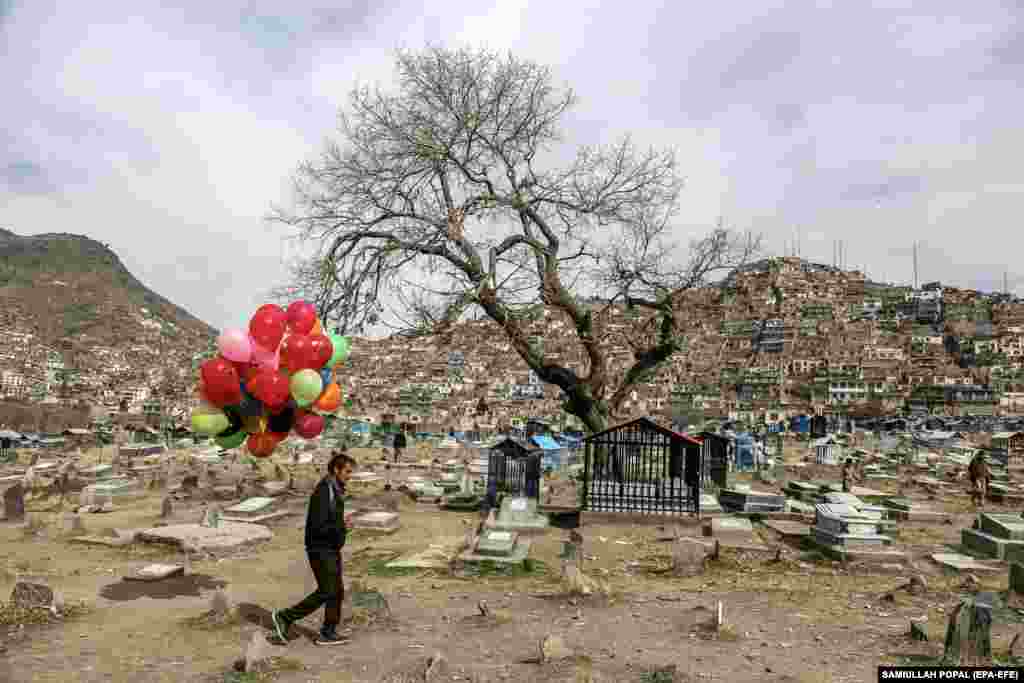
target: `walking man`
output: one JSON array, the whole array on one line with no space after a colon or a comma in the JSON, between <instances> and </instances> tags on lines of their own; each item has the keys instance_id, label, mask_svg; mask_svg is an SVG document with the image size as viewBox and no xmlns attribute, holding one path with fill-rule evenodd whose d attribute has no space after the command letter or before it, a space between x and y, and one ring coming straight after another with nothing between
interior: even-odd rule
<instances>
[{"instance_id":1,"label":"walking man","mask_svg":"<svg viewBox=\"0 0 1024 683\"><path fill-rule=\"evenodd\" d=\"M316 486L310 499L305 530L305 546L310 565L317 583L317 589L296 605L272 613L272 621L277 636L286 643L290 625L316 612L322 605L325 609L323 626L315 643L319 645L333 645L347 642L347 638L336 631L340 622L343 593L341 550L345 543L348 518L345 514L343 497L346 483L354 470L355 460L343 452L334 452L328 466L328 473Z\"/></svg>"},{"instance_id":2,"label":"walking man","mask_svg":"<svg viewBox=\"0 0 1024 683\"><path fill-rule=\"evenodd\" d=\"M403 450L407 444L406 438L404 432L404 428L396 434L393 445L394 455L394 462L398 464Z\"/></svg>"}]
</instances>

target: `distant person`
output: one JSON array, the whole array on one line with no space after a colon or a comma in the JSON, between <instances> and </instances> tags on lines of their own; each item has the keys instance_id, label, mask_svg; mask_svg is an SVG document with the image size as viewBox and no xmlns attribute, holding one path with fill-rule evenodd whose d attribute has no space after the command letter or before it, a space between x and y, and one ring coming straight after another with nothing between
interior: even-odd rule
<instances>
[{"instance_id":1,"label":"distant person","mask_svg":"<svg viewBox=\"0 0 1024 683\"><path fill-rule=\"evenodd\" d=\"M393 445L394 457L394 462L398 463L403 451L407 445L407 441L403 430L401 430L396 434Z\"/></svg>"},{"instance_id":2,"label":"distant person","mask_svg":"<svg viewBox=\"0 0 1024 683\"><path fill-rule=\"evenodd\" d=\"M328 474L317 484L310 498L305 530L305 546L309 562L317 583L317 589L294 606L272 613L272 622L277 636L286 643L291 624L308 616L323 606L325 610L323 626L315 643L319 645L333 645L347 642L349 638L336 632L341 619L341 606L344 595L341 552L346 540L349 517L344 510L345 485L354 471L357 462L344 452L335 452L328 464Z\"/></svg>"},{"instance_id":3,"label":"distant person","mask_svg":"<svg viewBox=\"0 0 1024 683\"><path fill-rule=\"evenodd\" d=\"M976 505L984 505L987 495L992 473L987 461L983 452L979 452L972 460L969 466L968 471L969 478L972 486L972 502Z\"/></svg>"},{"instance_id":4,"label":"distant person","mask_svg":"<svg viewBox=\"0 0 1024 683\"><path fill-rule=\"evenodd\" d=\"M846 458L842 468L842 490L845 494L850 492L852 480L855 476L853 470L854 464L852 458Z\"/></svg>"}]
</instances>

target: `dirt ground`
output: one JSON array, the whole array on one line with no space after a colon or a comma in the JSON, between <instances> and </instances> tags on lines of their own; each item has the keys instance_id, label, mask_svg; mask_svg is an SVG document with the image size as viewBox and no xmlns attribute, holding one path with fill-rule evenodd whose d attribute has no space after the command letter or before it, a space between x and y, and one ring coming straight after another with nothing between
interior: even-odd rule
<instances>
[{"instance_id":1,"label":"dirt ground","mask_svg":"<svg viewBox=\"0 0 1024 683\"><path fill-rule=\"evenodd\" d=\"M229 673L255 630L269 631L269 610L295 603L315 586L302 548L305 496L295 496L287 503L298 514L270 524L275 538L261 545L193 561L190 575L163 588L127 586L120 580L130 569L152 562L183 562L180 552L150 545L111 548L76 545L59 536L58 511L45 501L28 503L29 513L47 522L40 537L25 539L21 526L0 524L0 598L8 597L18 575L44 576L73 608L66 617L21 626L0 621L0 682L244 681L249 680L366 682L414 680L436 651L447 659L448 673L438 680L487 681L581 680L535 663L540 638L558 634L578 656L574 671L590 670L593 680L645 683L698 680L824 682L876 680L875 666L941 654L946 616L962 596L975 589L1006 591L1007 574L979 575L980 584L970 588L961 574L945 573L926 556L959 543L959 530L973 520L960 497L944 507L959 514L954 525L902 524L898 541L914 555L910 566L843 566L797 545L785 544L767 527L754 525L763 543L783 549L780 563L772 553L754 555L727 550L698 577L679 579L653 572L669 558L668 529L654 524L585 524L585 572L609 582L610 597L570 598L560 590L558 557L565 532L554 529L533 542L531 572L458 578L445 571L389 572L381 569L384 560L443 537L461 537L478 515L433 511L403 500L400 532L384 537L354 532L345 550L346 582L358 581L384 594L392 617L353 625L350 644L322 649L312 643L321 615L313 615L289 644L273 646L278 669L261 679ZM83 514L88 532L149 527L158 521L160 498L154 494L106 514ZM194 621L209 609L211 593L223 585L239 617L220 626L201 627ZM1001 653L1022 627L1018 612L1006 611L994 621L993 645ZM917 595L894 590L912 573L924 576L928 589ZM721 601L727 627L716 635L703 628ZM926 620L929 642L911 641L907 635L910 620ZM200 507L177 505L176 518L197 522ZM479 601L485 600L494 615L490 620L477 616ZM653 672L675 665L674 680ZM803 470L789 478L811 479ZM833 480L839 468L824 468Z\"/></svg>"}]
</instances>

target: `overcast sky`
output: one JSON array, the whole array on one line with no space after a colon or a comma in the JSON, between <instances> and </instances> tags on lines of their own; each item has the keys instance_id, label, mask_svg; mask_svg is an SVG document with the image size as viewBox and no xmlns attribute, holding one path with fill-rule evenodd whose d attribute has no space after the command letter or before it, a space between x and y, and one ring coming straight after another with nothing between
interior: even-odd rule
<instances>
[{"instance_id":1,"label":"overcast sky","mask_svg":"<svg viewBox=\"0 0 1024 683\"><path fill-rule=\"evenodd\" d=\"M566 128L569 143L609 141L629 131L641 142L675 146L687 186L682 198L679 233L703 233L721 216L733 227L764 232L772 251L781 255L798 232L803 257L831 263L834 240L846 241L849 266L865 266L873 279L912 280L912 243L920 239L920 279L991 290L1001 289L1005 269L1017 294L1024 294L1024 268L1014 263L1024 251L1024 205L1024 6L1019 0L775 2L732 0L713 2L546 2L518 0L430 2L196 2L0 0L0 75L4 102L0 119L0 225L22 235L72 231L107 243L144 283L218 328L242 325L284 275L282 231L261 222L271 203L286 198L286 183L297 163L317 152L336 129L336 114L355 81L389 83L395 47L422 47L426 42L499 48L552 66L581 98Z\"/></svg>"}]
</instances>

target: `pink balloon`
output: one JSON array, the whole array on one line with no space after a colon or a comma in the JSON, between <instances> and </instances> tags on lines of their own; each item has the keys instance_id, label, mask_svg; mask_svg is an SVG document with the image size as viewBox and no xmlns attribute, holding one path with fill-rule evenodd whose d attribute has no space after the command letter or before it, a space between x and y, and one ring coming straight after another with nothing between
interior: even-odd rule
<instances>
[{"instance_id":1,"label":"pink balloon","mask_svg":"<svg viewBox=\"0 0 1024 683\"><path fill-rule=\"evenodd\" d=\"M246 363L250 362L252 355L252 344L249 336L244 330L233 328L228 329L221 333L217 340L218 347L222 356L231 361L241 363Z\"/></svg>"},{"instance_id":2,"label":"pink balloon","mask_svg":"<svg viewBox=\"0 0 1024 683\"><path fill-rule=\"evenodd\" d=\"M252 362L261 368L275 371L279 368L280 360L280 347L272 351L266 349L262 347L250 338L252 354Z\"/></svg>"}]
</instances>

